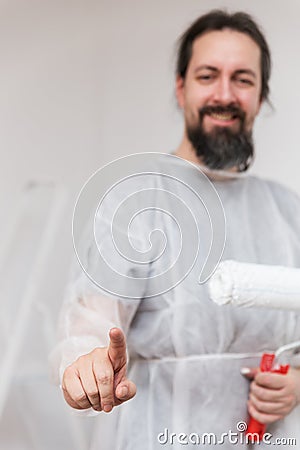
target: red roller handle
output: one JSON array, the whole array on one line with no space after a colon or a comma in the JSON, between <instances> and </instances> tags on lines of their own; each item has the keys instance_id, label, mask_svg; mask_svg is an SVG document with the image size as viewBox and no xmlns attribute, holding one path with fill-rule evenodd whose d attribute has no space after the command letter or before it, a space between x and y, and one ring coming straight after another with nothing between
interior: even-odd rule
<instances>
[{"instance_id":1,"label":"red roller handle","mask_svg":"<svg viewBox=\"0 0 300 450\"><path fill-rule=\"evenodd\" d=\"M280 365L278 369L272 369L273 362L275 357L275 354L266 353L262 355L260 366L260 370L263 372L268 372L286 374L289 369L289 365ZM255 419L250 416L247 429L246 435L254 435L252 434L258 435L259 441L261 441L266 431L266 425L261 423Z\"/></svg>"}]
</instances>

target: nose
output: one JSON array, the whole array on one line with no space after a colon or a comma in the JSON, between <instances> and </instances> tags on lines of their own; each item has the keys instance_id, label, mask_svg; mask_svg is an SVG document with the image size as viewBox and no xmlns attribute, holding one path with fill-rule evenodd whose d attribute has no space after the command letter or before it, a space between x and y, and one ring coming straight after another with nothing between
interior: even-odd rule
<instances>
[{"instance_id":1,"label":"nose","mask_svg":"<svg viewBox=\"0 0 300 450\"><path fill-rule=\"evenodd\" d=\"M225 77L221 77L218 81L215 86L215 89L213 95L213 99L214 103L216 103L226 105L236 102L236 98L234 90L234 88L231 83L231 80Z\"/></svg>"}]
</instances>

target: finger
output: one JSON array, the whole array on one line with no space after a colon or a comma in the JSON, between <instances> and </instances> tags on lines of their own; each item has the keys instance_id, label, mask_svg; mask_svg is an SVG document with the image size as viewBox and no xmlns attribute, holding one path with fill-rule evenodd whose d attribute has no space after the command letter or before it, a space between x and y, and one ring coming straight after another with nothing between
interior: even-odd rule
<instances>
[{"instance_id":1,"label":"finger","mask_svg":"<svg viewBox=\"0 0 300 450\"><path fill-rule=\"evenodd\" d=\"M93 370L92 363L88 363L90 364L81 368L79 366L79 375L81 382L83 388L90 403L94 410L101 411L101 406L100 397L96 380L94 374Z\"/></svg>"},{"instance_id":2,"label":"finger","mask_svg":"<svg viewBox=\"0 0 300 450\"><path fill-rule=\"evenodd\" d=\"M256 368L242 367L240 371L242 375L251 380L255 378L260 369L257 366Z\"/></svg>"},{"instance_id":3,"label":"finger","mask_svg":"<svg viewBox=\"0 0 300 450\"><path fill-rule=\"evenodd\" d=\"M258 411L256 409L253 404L249 401L248 404L248 410L250 415L259 422L263 424L270 424L278 420L282 419L282 415L272 414L261 413Z\"/></svg>"},{"instance_id":4,"label":"finger","mask_svg":"<svg viewBox=\"0 0 300 450\"><path fill-rule=\"evenodd\" d=\"M134 397L136 393L136 385L132 382L128 380L123 380L116 388L115 394L118 399L123 402L128 400Z\"/></svg>"},{"instance_id":5,"label":"finger","mask_svg":"<svg viewBox=\"0 0 300 450\"><path fill-rule=\"evenodd\" d=\"M285 395L284 390L282 389L271 389L258 385L255 381L250 384L250 393L254 394L259 400L267 402L280 402L284 399Z\"/></svg>"},{"instance_id":6,"label":"finger","mask_svg":"<svg viewBox=\"0 0 300 450\"><path fill-rule=\"evenodd\" d=\"M112 410L115 403L114 400L114 375L113 368L109 359L106 360L95 360L93 363L93 371L97 386L100 397L100 402L102 410L106 412L110 412Z\"/></svg>"},{"instance_id":7,"label":"finger","mask_svg":"<svg viewBox=\"0 0 300 450\"><path fill-rule=\"evenodd\" d=\"M62 386L63 393L65 400L69 405L70 406L75 409L82 409L70 396L68 392L65 387L66 386Z\"/></svg>"},{"instance_id":8,"label":"finger","mask_svg":"<svg viewBox=\"0 0 300 450\"><path fill-rule=\"evenodd\" d=\"M80 380L79 375L76 369L71 366L69 366L65 371L64 375L62 388L67 402L69 398L75 406L72 406L78 409L86 409L92 407L87 397Z\"/></svg>"},{"instance_id":9,"label":"finger","mask_svg":"<svg viewBox=\"0 0 300 450\"><path fill-rule=\"evenodd\" d=\"M285 403L281 402L274 403L272 402L268 402L262 401L258 399L253 394L249 394L249 398L251 402L254 406L258 412L262 413L271 414L276 414L278 415L283 414L287 412L287 406Z\"/></svg>"},{"instance_id":10,"label":"finger","mask_svg":"<svg viewBox=\"0 0 300 450\"><path fill-rule=\"evenodd\" d=\"M286 385L286 380L287 380L286 376L287 375L268 372L260 372L255 376L255 381L258 385L269 388L270 389L281 389L285 387Z\"/></svg>"},{"instance_id":11,"label":"finger","mask_svg":"<svg viewBox=\"0 0 300 450\"><path fill-rule=\"evenodd\" d=\"M108 354L111 361L113 365L115 371L121 370L119 369L126 364L127 357L126 352L126 343L124 335L121 329L117 328L112 328L109 333L110 341L108 350Z\"/></svg>"}]
</instances>

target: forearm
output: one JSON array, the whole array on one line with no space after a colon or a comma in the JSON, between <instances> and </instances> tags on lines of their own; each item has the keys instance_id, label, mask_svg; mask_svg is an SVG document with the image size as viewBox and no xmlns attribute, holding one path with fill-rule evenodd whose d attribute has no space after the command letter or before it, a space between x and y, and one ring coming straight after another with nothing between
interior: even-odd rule
<instances>
[{"instance_id":1,"label":"forearm","mask_svg":"<svg viewBox=\"0 0 300 450\"><path fill-rule=\"evenodd\" d=\"M109 330L114 327L120 327L126 334L133 316L139 303L110 298L99 294L97 295L90 295L66 301L61 312L61 317L59 325L59 342L50 356L50 363L53 381L57 384L61 383L62 376L66 367L73 362L80 356L88 353L97 347L106 347L108 344L108 338Z\"/></svg>"}]
</instances>

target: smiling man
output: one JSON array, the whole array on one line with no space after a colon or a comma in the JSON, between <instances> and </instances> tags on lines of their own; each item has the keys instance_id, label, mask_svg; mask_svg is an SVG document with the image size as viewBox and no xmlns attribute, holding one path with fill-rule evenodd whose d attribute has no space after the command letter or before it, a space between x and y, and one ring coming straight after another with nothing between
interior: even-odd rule
<instances>
[{"instance_id":1,"label":"smiling man","mask_svg":"<svg viewBox=\"0 0 300 450\"><path fill-rule=\"evenodd\" d=\"M224 20L224 15L222 13L203 17L192 26L182 37L178 56L176 92L179 106L184 110L185 126L185 135L176 155L202 163L212 169L226 169L233 168L239 171L246 170L253 159L253 150L252 129L255 118L259 111L262 101L266 98L268 91L268 81L270 73L270 55L266 41L255 25L248 21L244 14L237 14Z\"/></svg>"},{"instance_id":2,"label":"smiling man","mask_svg":"<svg viewBox=\"0 0 300 450\"><path fill-rule=\"evenodd\" d=\"M252 134L254 122L263 102L268 99L271 67L271 57L267 42L261 31L249 15L241 12L230 15L222 11L213 11L195 21L180 39L176 72L176 93L178 104L183 111L185 126L183 138L176 155L214 171L223 170L234 172L243 172L248 169L254 157L254 147ZM300 370L295 368L290 373L288 377L260 374L258 369L252 370L245 368L240 371L254 380L251 385L248 411L259 421L266 424L275 422L290 413L300 403ZM296 223L300 225L300 212L298 204L295 213ZM285 192L285 202L290 203L289 193ZM252 187L247 194L252 195ZM237 200L236 207L240 207ZM219 187L220 193L224 190Z\"/></svg>"},{"instance_id":3,"label":"smiling man","mask_svg":"<svg viewBox=\"0 0 300 450\"><path fill-rule=\"evenodd\" d=\"M101 413L97 423L94 450L147 450L165 447L170 449L189 444L193 449L201 433L212 433L222 449L247 448L244 442L229 441L227 433L237 433L239 421L247 421L250 413L255 419L267 425L274 438L293 438L299 428L300 377L298 367L291 367L287 375L260 373L255 369L263 352L300 339L300 320L296 314L283 311L235 309L231 306L220 308L209 300L207 286L198 284L199 266L197 262L186 278L175 288L146 300L147 292L142 293L140 301L130 301L119 298L108 298L83 275L73 284L62 315L62 342L58 349L61 383L65 399L70 406L79 410L92 409ZM181 158L201 166L214 184L223 203L227 220L227 240L223 258L265 264L300 266L300 200L297 196L278 184L244 174L254 158L252 132L254 123L262 103L269 97L270 53L265 38L251 17L243 13L229 14L222 11L213 11L196 20L180 38L176 74L176 96L184 118L184 134L176 153L176 165ZM174 230L165 217L152 214L153 229L163 229L175 246ZM110 222L101 230L104 237L110 234ZM132 275L131 263L126 260L121 262ZM131 357L130 370L127 374L127 354ZM91 253L89 263L92 267L95 263ZM267 443L259 448L270 448ZM155 264L151 268L155 275ZM242 376L247 373L250 380Z\"/></svg>"}]
</instances>

